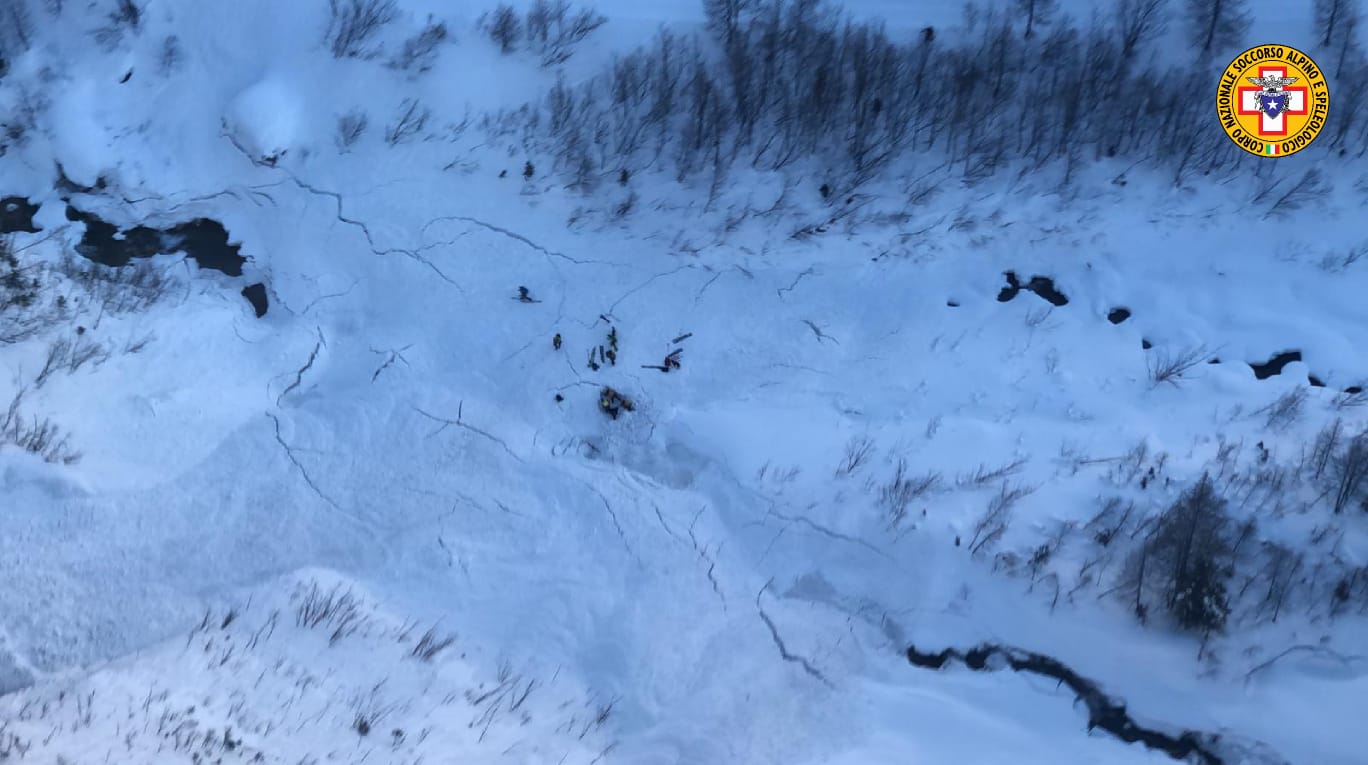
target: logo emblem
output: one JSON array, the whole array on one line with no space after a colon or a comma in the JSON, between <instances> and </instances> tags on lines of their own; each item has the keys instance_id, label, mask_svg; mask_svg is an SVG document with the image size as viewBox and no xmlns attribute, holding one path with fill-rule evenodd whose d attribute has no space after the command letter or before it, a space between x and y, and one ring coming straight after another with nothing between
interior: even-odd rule
<instances>
[{"instance_id":1,"label":"logo emblem","mask_svg":"<svg viewBox=\"0 0 1368 765\"><path fill-rule=\"evenodd\" d=\"M1297 49L1278 45L1266 45L1252 48L1242 53L1227 67L1220 80L1216 101L1218 116L1222 127L1230 138L1245 151L1261 156L1284 156L1303 149L1315 139L1324 126L1329 106L1328 85L1320 69L1311 58Z\"/></svg>"}]
</instances>

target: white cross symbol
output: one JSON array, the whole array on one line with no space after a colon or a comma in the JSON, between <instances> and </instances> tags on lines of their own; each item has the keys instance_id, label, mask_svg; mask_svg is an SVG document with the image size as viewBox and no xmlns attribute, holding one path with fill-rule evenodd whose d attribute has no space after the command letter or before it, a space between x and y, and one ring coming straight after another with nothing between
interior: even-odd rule
<instances>
[{"instance_id":1,"label":"white cross symbol","mask_svg":"<svg viewBox=\"0 0 1368 765\"><path fill-rule=\"evenodd\" d=\"M1305 90L1301 88L1287 88L1282 91L1286 99L1283 109L1273 118L1263 111L1261 100L1262 90L1258 88L1241 88L1241 98L1240 109L1241 113L1251 115L1257 112L1260 116L1260 133L1271 135L1286 135L1287 129L1285 120L1288 112L1300 113L1306 111ZM1280 77L1286 77L1286 69L1279 67L1262 68L1258 69L1260 77L1271 74Z\"/></svg>"}]
</instances>

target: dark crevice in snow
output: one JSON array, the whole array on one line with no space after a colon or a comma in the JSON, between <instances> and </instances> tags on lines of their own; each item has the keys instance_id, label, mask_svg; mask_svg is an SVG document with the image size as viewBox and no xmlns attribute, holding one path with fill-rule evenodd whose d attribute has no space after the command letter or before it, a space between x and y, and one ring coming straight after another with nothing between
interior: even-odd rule
<instances>
[{"instance_id":1,"label":"dark crevice in snow","mask_svg":"<svg viewBox=\"0 0 1368 765\"><path fill-rule=\"evenodd\" d=\"M589 264L613 264L605 261L578 259L547 248L518 233L473 217L465 216L441 216L430 221L423 227L424 231L435 223L445 221L457 221L466 222L515 240L550 257L559 258L578 265Z\"/></svg>"},{"instance_id":2,"label":"dark crevice in snow","mask_svg":"<svg viewBox=\"0 0 1368 765\"><path fill-rule=\"evenodd\" d=\"M997 298L998 302L1008 302L1014 299L1023 289L1033 293L1055 306L1062 306L1068 304L1069 300L1056 286L1052 278L1036 275L1031 277L1029 281L1023 285L1014 271L1008 271L1003 273L1007 281L1007 286L1002 288Z\"/></svg>"},{"instance_id":3,"label":"dark crevice in snow","mask_svg":"<svg viewBox=\"0 0 1368 765\"><path fill-rule=\"evenodd\" d=\"M505 453L518 462L523 462L522 458L510 449L505 441L484 430L469 424L463 421L463 402L458 408L458 414L457 419L453 420L436 416L416 406L412 408L422 416L435 422L442 423L440 427L428 436L431 437L439 434L448 427L453 425L473 433L499 445Z\"/></svg>"},{"instance_id":4,"label":"dark crevice in snow","mask_svg":"<svg viewBox=\"0 0 1368 765\"><path fill-rule=\"evenodd\" d=\"M290 180L301 189L317 196L326 196L334 201L336 209L336 219L340 222L359 229L363 234L372 253L381 256L396 254L402 254L426 266L435 273L444 281L463 292L463 288L430 260L420 254L421 249L417 251L403 248L392 248L382 249L378 247L368 226L365 222L347 217L344 212L343 198L340 193L314 187L289 173Z\"/></svg>"},{"instance_id":5,"label":"dark crevice in snow","mask_svg":"<svg viewBox=\"0 0 1368 765\"><path fill-rule=\"evenodd\" d=\"M278 406L283 398L302 384L303 376L314 364L321 350L325 345L325 341L320 328L318 331L318 341L305 363L296 373L295 380L277 397L277 404Z\"/></svg>"},{"instance_id":6,"label":"dark crevice in snow","mask_svg":"<svg viewBox=\"0 0 1368 765\"><path fill-rule=\"evenodd\" d=\"M341 509L337 502L325 494L315 482L303 465L296 457L292 448L284 440L280 431L280 421L276 415L268 413L274 424L274 434L277 441L294 467L298 469L306 483L315 494L335 510Z\"/></svg>"},{"instance_id":7,"label":"dark crevice in snow","mask_svg":"<svg viewBox=\"0 0 1368 765\"><path fill-rule=\"evenodd\" d=\"M38 233L41 229L34 224L33 219L39 208L24 197L12 196L0 199L0 235L14 233Z\"/></svg>"},{"instance_id":8,"label":"dark crevice in snow","mask_svg":"<svg viewBox=\"0 0 1368 765\"><path fill-rule=\"evenodd\" d=\"M260 318L266 315L269 306L266 288L263 283L257 283L246 286L242 289L241 293L246 300L250 303L254 310L256 317Z\"/></svg>"},{"instance_id":9,"label":"dark crevice in snow","mask_svg":"<svg viewBox=\"0 0 1368 765\"><path fill-rule=\"evenodd\" d=\"M777 296L782 299L786 292L792 292L803 278L814 274L814 269L809 267L797 275L791 283L787 287L777 288Z\"/></svg>"},{"instance_id":10,"label":"dark crevice in snow","mask_svg":"<svg viewBox=\"0 0 1368 765\"><path fill-rule=\"evenodd\" d=\"M149 258L160 254L183 252L202 268L216 270L229 276L240 277L246 258L240 254L241 245L230 242L228 233L221 223L207 218L200 218L160 229L142 225L121 229L95 215L67 205L66 219L85 224L85 231L75 249L82 256L106 266L121 267L136 258Z\"/></svg>"},{"instance_id":11,"label":"dark crevice in snow","mask_svg":"<svg viewBox=\"0 0 1368 765\"><path fill-rule=\"evenodd\" d=\"M769 630L772 639L779 651L781 657L784 661L799 664L805 672L829 687L834 687L821 671L816 668L808 659L790 652L780 634L776 625L766 612L761 604L761 598L771 583L767 583L757 594L756 605L759 616Z\"/></svg>"},{"instance_id":12,"label":"dark crevice in snow","mask_svg":"<svg viewBox=\"0 0 1368 765\"><path fill-rule=\"evenodd\" d=\"M670 270L653 275L637 286L628 290L610 305L607 313L611 315L616 308L629 297L639 292L658 280L665 277L670 276L684 270L688 270L696 268L693 264L686 264Z\"/></svg>"},{"instance_id":13,"label":"dark crevice in snow","mask_svg":"<svg viewBox=\"0 0 1368 765\"><path fill-rule=\"evenodd\" d=\"M832 539L858 545L882 557L888 558L887 553L863 539L837 532L819 524L804 516L792 516L781 513L771 508L766 514L784 521L789 525L797 524L805 526L815 532Z\"/></svg>"},{"instance_id":14,"label":"dark crevice in snow","mask_svg":"<svg viewBox=\"0 0 1368 765\"><path fill-rule=\"evenodd\" d=\"M1082 676L1052 657L1006 646L983 644L966 651L948 648L938 652L924 652L910 644L905 652L909 662L915 666L927 669L940 669L952 661L958 661L974 671L993 671L1004 667L1017 672L1026 672L1054 679L1069 688L1088 710L1088 731L1098 728L1126 743L1139 743L1151 749L1163 752L1175 760L1200 762L1204 765L1224 765L1225 761L1215 750L1220 740L1219 735L1184 729L1176 735L1140 725L1128 713L1125 704L1108 697L1094 682Z\"/></svg>"},{"instance_id":15,"label":"dark crevice in snow","mask_svg":"<svg viewBox=\"0 0 1368 765\"><path fill-rule=\"evenodd\" d=\"M1249 363L1257 379L1261 380L1280 374L1287 364L1302 361L1302 353L1298 350L1291 350L1278 353L1266 362L1261 364L1252 362Z\"/></svg>"},{"instance_id":16,"label":"dark crevice in snow","mask_svg":"<svg viewBox=\"0 0 1368 765\"><path fill-rule=\"evenodd\" d=\"M720 599L724 611L727 610L726 598L722 591L715 575L716 563L715 554L721 550L720 544L711 556L708 552L706 545L701 545L695 533L695 527L699 519L708 507L704 506L695 515L688 528L689 538L694 550L702 561L708 564L707 576L715 593Z\"/></svg>"},{"instance_id":17,"label":"dark crevice in snow","mask_svg":"<svg viewBox=\"0 0 1368 765\"><path fill-rule=\"evenodd\" d=\"M1124 322L1132 316L1131 311L1124 307L1116 307L1111 310L1107 316L1108 321L1115 325L1118 325Z\"/></svg>"}]
</instances>

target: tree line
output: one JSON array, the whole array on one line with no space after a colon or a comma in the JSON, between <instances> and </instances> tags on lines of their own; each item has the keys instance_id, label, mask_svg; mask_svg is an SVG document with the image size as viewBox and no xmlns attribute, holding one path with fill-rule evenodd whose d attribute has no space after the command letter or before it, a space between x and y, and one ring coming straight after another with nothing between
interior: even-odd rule
<instances>
[{"instance_id":1,"label":"tree line","mask_svg":"<svg viewBox=\"0 0 1368 765\"><path fill-rule=\"evenodd\" d=\"M1100 158L1118 158L1168 173L1177 185L1194 176L1252 170L1258 162L1232 144L1215 121L1211 99L1222 57L1242 49L1250 19L1247 0L1183 0L1183 19L1195 56L1186 61L1157 64L1156 44L1168 29L1176 0L1119 0L1083 24L1058 14L1054 0L1019 0L1007 10L965 6L964 36L950 42L929 27L914 35L891 35L881 23L848 19L821 0L705 0L707 36L661 31L650 44L616 59L604 74L579 85L558 82L531 116L528 131L542 137L560 172L585 191L629 168L664 169L683 179L711 176L716 181L738 165L771 171L814 159L826 168L836 189L848 190L883 176L908 154L935 154L970 181L1007 170L1028 172L1057 164L1068 181L1077 169ZM1355 42L1362 11L1357 0L1314 0L1320 64L1332 78L1333 109L1315 151L1360 157L1368 150L1368 122L1363 113L1368 94L1368 62Z\"/></svg>"}]
</instances>

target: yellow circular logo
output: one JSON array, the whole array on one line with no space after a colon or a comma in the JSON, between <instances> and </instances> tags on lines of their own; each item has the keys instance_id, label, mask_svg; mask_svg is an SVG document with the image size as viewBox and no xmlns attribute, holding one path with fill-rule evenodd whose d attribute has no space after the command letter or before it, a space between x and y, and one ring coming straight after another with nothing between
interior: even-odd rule
<instances>
[{"instance_id":1,"label":"yellow circular logo","mask_svg":"<svg viewBox=\"0 0 1368 765\"><path fill-rule=\"evenodd\" d=\"M1227 67L1220 80L1216 101L1220 123L1229 137L1244 150L1260 156L1278 157L1292 154L1306 147L1317 137L1325 123L1329 106L1329 89L1321 70L1311 58L1297 49L1281 45L1265 45L1252 48L1242 53Z\"/></svg>"}]
</instances>

